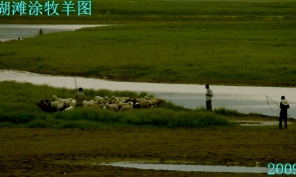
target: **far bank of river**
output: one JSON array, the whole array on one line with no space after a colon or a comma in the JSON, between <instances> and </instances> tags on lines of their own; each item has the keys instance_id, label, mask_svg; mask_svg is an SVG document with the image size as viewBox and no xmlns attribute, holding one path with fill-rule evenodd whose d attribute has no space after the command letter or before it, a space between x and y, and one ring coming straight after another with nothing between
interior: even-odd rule
<instances>
[{"instance_id":1,"label":"far bank of river","mask_svg":"<svg viewBox=\"0 0 296 177\"><path fill-rule=\"evenodd\" d=\"M289 101L291 107L288 112L294 119L296 112L295 106L296 104L296 96L294 93L295 88L271 87L260 87L238 86L228 86L212 85L210 86L214 93L213 104L213 108L224 107L228 109L235 109L241 112L248 113L253 112L273 116L278 116L279 112L278 106L269 99L269 104L274 111L272 111L267 103L265 94L279 104L281 96L284 95ZM159 97L173 102L178 105L193 109L197 107L205 107L205 85L183 84L171 84L151 83L129 82L120 82L89 78L76 77L77 86L86 89L99 89L122 90L126 90L140 92L144 91ZM56 87L63 87L73 89L76 87L74 78L69 76L68 77L62 76L55 76L25 72L6 70L0 70L0 81L13 80L19 82L29 82L35 84L41 85L45 84Z\"/></svg>"},{"instance_id":2,"label":"far bank of river","mask_svg":"<svg viewBox=\"0 0 296 177\"><path fill-rule=\"evenodd\" d=\"M54 24L49 25L47 24L30 25L16 24L0 24L0 41L5 41L14 39L16 40L24 38L33 37L38 35L39 29L42 29L44 33L45 34L57 32L66 31L74 31L74 30L86 27L106 26L107 25L97 24L66 24L68 25Z\"/></svg>"}]
</instances>

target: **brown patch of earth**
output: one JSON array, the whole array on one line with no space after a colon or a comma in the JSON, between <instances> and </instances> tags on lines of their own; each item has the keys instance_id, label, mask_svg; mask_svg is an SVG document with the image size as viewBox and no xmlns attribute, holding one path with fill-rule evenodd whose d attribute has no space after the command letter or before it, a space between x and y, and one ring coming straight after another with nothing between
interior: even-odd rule
<instances>
[{"instance_id":1,"label":"brown patch of earth","mask_svg":"<svg viewBox=\"0 0 296 177\"><path fill-rule=\"evenodd\" d=\"M294 164L296 161L296 151L294 147L296 139L296 126L292 123L287 130L279 130L277 126L257 127L217 128L193 129L140 128L121 129L88 131L82 130L29 129L25 128L0 128L0 172L1 176L59 176L65 174L69 176L215 176L266 176L266 174L224 173L196 172L182 172L159 170L143 170L132 168L123 168L108 166L93 165L96 163L118 161L128 161L132 159L137 160L137 159L164 162L190 162L202 165L224 165L255 166L255 162L260 162L260 166L267 167L268 163L289 163Z\"/></svg>"}]
</instances>

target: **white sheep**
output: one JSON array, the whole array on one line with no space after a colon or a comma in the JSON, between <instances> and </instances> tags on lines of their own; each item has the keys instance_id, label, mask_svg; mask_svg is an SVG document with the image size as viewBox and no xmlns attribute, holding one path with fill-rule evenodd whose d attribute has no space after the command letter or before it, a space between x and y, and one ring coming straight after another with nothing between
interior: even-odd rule
<instances>
[{"instance_id":1,"label":"white sheep","mask_svg":"<svg viewBox=\"0 0 296 177\"><path fill-rule=\"evenodd\" d=\"M51 108L57 108L57 105L61 102L59 101L52 101L54 102L50 102Z\"/></svg>"},{"instance_id":2,"label":"white sheep","mask_svg":"<svg viewBox=\"0 0 296 177\"><path fill-rule=\"evenodd\" d=\"M70 106L68 107L63 111L70 111L74 109L76 107Z\"/></svg>"},{"instance_id":3,"label":"white sheep","mask_svg":"<svg viewBox=\"0 0 296 177\"><path fill-rule=\"evenodd\" d=\"M65 99L59 98L55 95L54 94L52 98L54 101L67 102L74 100L71 98Z\"/></svg>"},{"instance_id":4,"label":"white sheep","mask_svg":"<svg viewBox=\"0 0 296 177\"><path fill-rule=\"evenodd\" d=\"M104 99L103 97L99 96L95 96L94 99L98 104L102 104Z\"/></svg>"},{"instance_id":5,"label":"white sheep","mask_svg":"<svg viewBox=\"0 0 296 177\"><path fill-rule=\"evenodd\" d=\"M107 109L110 110L117 112L118 110L118 109L117 105L113 104L111 104L107 103L106 106Z\"/></svg>"},{"instance_id":6,"label":"white sheep","mask_svg":"<svg viewBox=\"0 0 296 177\"><path fill-rule=\"evenodd\" d=\"M158 100L148 100L151 102L151 106L155 107L158 103Z\"/></svg>"},{"instance_id":7,"label":"white sheep","mask_svg":"<svg viewBox=\"0 0 296 177\"><path fill-rule=\"evenodd\" d=\"M50 106L53 110L54 109L58 111L65 106L65 103L64 102L56 101L52 101L54 102L50 102Z\"/></svg>"},{"instance_id":8,"label":"white sheep","mask_svg":"<svg viewBox=\"0 0 296 177\"><path fill-rule=\"evenodd\" d=\"M147 100L143 101L139 102L139 103L141 106L141 108L150 108L152 105L150 101Z\"/></svg>"},{"instance_id":9,"label":"white sheep","mask_svg":"<svg viewBox=\"0 0 296 177\"><path fill-rule=\"evenodd\" d=\"M89 100L91 101L84 100L83 102L83 106L86 107L94 107L92 108L98 107L97 101L96 103L94 100Z\"/></svg>"},{"instance_id":10,"label":"white sheep","mask_svg":"<svg viewBox=\"0 0 296 177\"><path fill-rule=\"evenodd\" d=\"M105 104L109 103L110 99L109 100L108 96L103 97L99 96L95 96L95 98L94 99L97 104Z\"/></svg>"},{"instance_id":11,"label":"white sheep","mask_svg":"<svg viewBox=\"0 0 296 177\"><path fill-rule=\"evenodd\" d=\"M113 95L110 100L109 102L113 104L118 104L120 102L118 98Z\"/></svg>"},{"instance_id":12,"label":"white sheep","mask_svg":"<svg viewBox=\"0 0 296 177\"><path fill-rule=\"evenodd\" d=\"M129 105L125 105L122 107L121 108L119 111L126 111L134 109L132 108L134 107Z\"/></svg>"},{"instance_id":13,"label":"white sheep","mask_svg":"<svg viewBox=\"0 0 296 177\"><path fill-rule=\"evenodd\" d=\"M150 98L146 96L144 97L145 99L150 101L154 107L157 105L159 105L163 103L163 100L159 98Z\"/></svg>"},{"instance_id":14,"label":"white sheep","mask_svg":"<svg viewBox=\"0 0 296 177\"><path fill-rule=\"evenodd\" d=\"M117 97L117 99L121 102L126 102L124 101L131 99L128 97Z\"/></svg>"},{"instance_id":15,"label":"white sheep","mask_svg":"<svg viewBox=\"0 0 296 177\"><path fill-rule=\"evenodd\" d=\"M56 108L57 108L58 111L63 108L65 107L65 102L59 102L59 103Z\"/></svg>"},{"instance_id":16,"label":"white sheep","mask_svg":"<svg viewBox=\"0 0 296 177\"><path fill-rule=\"evenodd\" d=\"M106 108L105 104L98 104L98 108L104 109L104 106Z\"/></svg>"},{"instance_id":17,"label":"white sheep","mask_svg":"<svg viewBox=\"0 0 296 177\"><path fill-rule=\"evenodd\" d=\"M118 103L117 105L119 109L124 106L129 105L130 105L130 102L126 103L122 102Z\"/></svg>"},{"instance_id":18,"label":"white sheep","mask_svg":"<svg viewBox=\"0 0 296 177\"><path fill-rule=\"evenodd\" d=\"M146 101L146 99L137 97L136 100L136 102Z\"/></svg>"},{"instance_id":19,"label":"white sheep","mask_svg":"<svg viewBox=\"0 0 296 177\"><path fill-rule=\"evenodd\" d=\"M110 102L109 101L104 99L102 102L102 104L106 104Z\"/></svg>"},{"instance_id":20,"label":"white sheep","mask_svg":"<svg viewBox=\"0 0 296 177\"><path fill-rule=\"evenodd\" d=\"M72 100L69 102L69 106L77 107L76 106L76 100Z\"/></svg>"},{"instance_id":21,"label":"white sheep","mask_svg":"<svg viewBox=\"0 0 296 177\"><path fill-rule=\"evenodd\" d=\"M113 99L112 98L109 102L109 103L114 104L118 104L120 102Z\"/></svg>"},{"instance_id":22,"label":"white sheep","mask_svg":"<svg viewBox=\"0 0 296 177\"><path fill-rule=\"evenodd\" d=\"M63 111L68 111L73 110L76 106L76 100L73 100L69 102L69 107L68 107Z\"/></svg>"}]
</instances>

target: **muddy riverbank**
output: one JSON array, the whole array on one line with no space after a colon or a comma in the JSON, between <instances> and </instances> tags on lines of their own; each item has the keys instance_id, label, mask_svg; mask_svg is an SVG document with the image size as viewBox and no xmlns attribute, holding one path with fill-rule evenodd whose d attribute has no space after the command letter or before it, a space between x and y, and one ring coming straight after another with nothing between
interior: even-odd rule
<instances>
[{"instance_id":1,"label":"muddy riverbank","mask_svg":"<svg viewBox=\"0 0 296 177\"><path fill-rule=\"evenodd\" d=\"M106 130L86 131L71 129L65 130L41 129L5 128L0 128L0 154L1 174L5 176L15 175L16 176L59 176L65 173L71 176L181 176L265 176L268 174L222 173L196 172L178 172L159 170L145 170L93 165L93 163L123 161L133 159L155 160L163 162L174 161L187 161L199 164L212 165L216 164L223 165L255 166L256 162L260 162L260 167L267 167L267 163L291 163L296 161L294 145L296 134L295 127L292 123L287 130L278 130L277 126L261 127L243 127L234 129L226 128L204 129L174 129L152 128L139 128Z\"/></svg>"}]
</instances>

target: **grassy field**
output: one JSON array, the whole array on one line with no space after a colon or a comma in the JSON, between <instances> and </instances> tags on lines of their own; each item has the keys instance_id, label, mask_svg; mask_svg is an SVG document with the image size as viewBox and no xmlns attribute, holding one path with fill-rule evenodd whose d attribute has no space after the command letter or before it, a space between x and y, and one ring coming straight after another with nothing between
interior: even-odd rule
<instances>
[{"instance_id":1,"label":"grassy field","mask_svg":"<svg viewBox=\"0 0 296 177\"><path fill-rule=\"evenodd\" d=\"M258 21L222 22L214 22L172 23L134 24L82 29L74 32L64 32L46 35L39 37L5 43L0 43L0 69L6 69L25 70L40 73L68 75L78 75L88 77L106 78L113 80L157 82L226 84L227 85L253 85L296 86L296 68L294 64L296 53L295 49L296 33L296 21L262 22Z\"/></svg>"},{"instance_id":2,"label":"grassy field","mask_svg":"<svg viewBox=\"0 0 296 177\"><path fill-rule=\"evenodd\" d=\"M121 113L87 108L77 109L70 112L46 113L41 111L36 104L42 99L50 99L53 94L64 98L73 97L75 90L60 88L53 88L45 85L37 86L31 84L10 82L0 82L2 90L0 97L0 165L1 175L8 176L57 176L65 174L72 176L137 176L141 175L152 176L257 176L262 176L267 174L210 173L200 172L179 172L156 170L138 170L94 165L94 163L122 161L130 161L145 160L160 163L175 163L190 162L198 164L215 165L237 165L254 166L257 161L262 167L266 167L268 163L295 163L295 151L292 147L295 140L296 131L294 121L289 121L288 130L279 130L277 125L272 126L244 127L239 126L232 121L276 121L276 118L242 114L234 110L216 109L212 112L208 112L201 108L190 110L165 102L161 107L144 110L137 110ZM88 100L97 95L116 96L143 96L147 93L121 92L113 92L106 90L85 90ZM278 149L285 149L284 153Z\"/></svg>"},{"instance_id":3,"label":"grassy field","mask_svg":"<svg viewBox=\"0 0 296 177\"><path fill-rule=\"evenodd\" d=\"M294 66L296 37L295 9L296 5L295 1L159 1L133 1L116 0L112 1L93 1L93 15L89 17L68 16L50 17L12 16L2 17L0 22L5 23L98 23L113 24L112 26L82 29L74 32L64 32L52 34L45 34L39 37L5 43L0 43L0 69L7 69L24 70L41 73L68 75L78 75L89 77L107 78L113 80L178 83L184 83L240 85L287 86L296 86L295 74L296 70Z\"/></svg>"},{"instance_id":4,"label":"grassy field","mask_svg":"<svg viewBox=\"0 0 296 177\"><path fill-rule=\"evenodd\" d=\"M19 41L0 43L0 69L22 70L57 75L77 75L88 77L107 78L113 80L154 82L241 85L296 86L295 48L296 42L296 4L294 0L148 0L131 1L127 0L94 0L92 4L92 16L78 16L74 13L69 16L62 14L58 17L38 16L1 16L0 24L113 24L109 26L96 28L87 28L71 32L49 34L45 31L44 35ZM146 160L164 163L189 161L197 164L254 166L257 161L261 166L266 168L268 163L289 163L293 165L296 161L294 148L296 133L294 120L289 122L288 130L278 130L278 126L241 127L232 122L237 120L268 121L276 121L276 118L242 114L234 110L218 109L208 113L202 107L192 111L166 102L159 108L118 113L103 110L77 109L71 112L44 113L36 104L42 99L50 99L53 94L65 98L74 97L76 90L37 86L25 83L0 82L1 91L0 100L0 176L60 176L65 174L72 176L201 176L227 177L267 176L263 174L216 173L194 172L178 172L159 170L148 170L128 169L93 165L101 162ZM88 101L97 95L112 96L143 96L148 93L114 92L106 90L85 90Z\"/></svg>"},{"instance_id":5,"label":"grassy field","mask_svg":"<svg viewBox=\"0 0 296 177\"><path fill-rule=\"evenodd\" d=\"M260 162L260 166L267 167L267 163L288 163L293 164L296 162L294 145L296 134L295 125L291 125L288 130L278 130L277 126L265 127L216 128L196 129L191 129L143 128L134 127L126 129L98 130L49 129L7 128L0 128L0 153L1 175L6 176L59 176L65 174L72 176L181 176L220 176L224 177L229 176L251 177L265 176L268 174L220 173L192 172L179 172L160 170L144 170L93 165L95 163L121 161L132 161L143 160L166 163L172 162L179 163L184 161L210 165L218 164L223 165L255 166L255 162Z\"/></svg>"}]
</instances>

